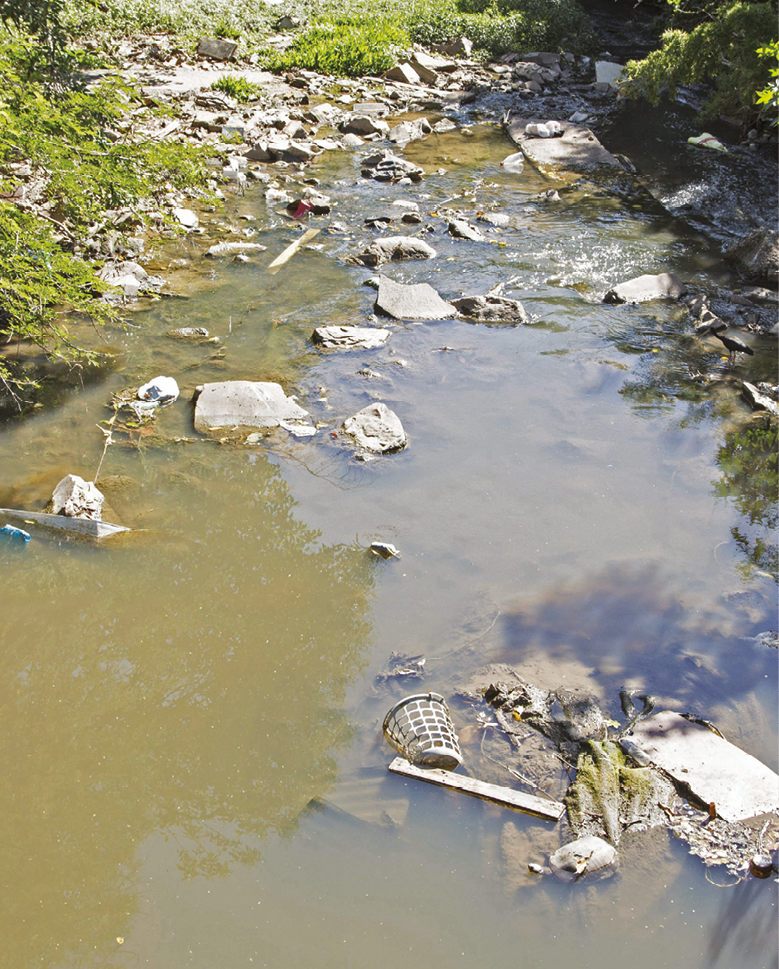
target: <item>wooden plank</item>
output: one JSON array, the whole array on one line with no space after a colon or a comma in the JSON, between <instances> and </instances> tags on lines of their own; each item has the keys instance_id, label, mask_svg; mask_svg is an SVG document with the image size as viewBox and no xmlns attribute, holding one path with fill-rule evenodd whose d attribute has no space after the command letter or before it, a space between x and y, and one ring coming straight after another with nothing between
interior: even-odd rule
<instances>
[{"instance_id":1,"label":"wooden plank","mask_svg":"<svg viewBox=\"0 0 779 969\"><path fill-rule=\"evenodd\" d=\"M546 800L518 791L439 769L422 769L397 756L387 768L392 772L408 778L419 780L486 800L499 805L517 810L550 820L558 821L565 809L562 803L552 800Z\"/></svg>"},{"instance_id":2,"label":"wooden plank","mask_svg":"<svg viewBox=\"0 0 779 969\"><path fill-rule=\"evenodd\" d=\"M126 527L107 522L77 518L70 518L66 516L20 510L0 509L0 516L8 516L24 522L28 521L52 529L71 532L86 537L100 539L129 531Z\"/></svg>"},{"instance_id":3,"label":"wooden plank","mask_svg":"<svg viewBox=\"0 0 779 969\"><path fill-rule=\"evenodd\" d=\"M285 249L268 267L268 272L274 273L292 257L299 248L312 240L321 230L317 228L313 228L305 231L302 236Z\"/></svg>"}]
</instances>

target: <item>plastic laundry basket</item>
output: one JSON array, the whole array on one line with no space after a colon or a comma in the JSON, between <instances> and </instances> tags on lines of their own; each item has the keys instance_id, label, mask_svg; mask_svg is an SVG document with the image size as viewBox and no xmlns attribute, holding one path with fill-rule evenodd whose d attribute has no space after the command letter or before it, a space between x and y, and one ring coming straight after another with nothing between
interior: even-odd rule
<instances>
[{"instance_id":1,"label":"plastic laundry basket","mask_svg":"<svg viewBox=\"0 0 779 969\"><path fill-rule=\"evenodd\" d=\"M430 692L407 697L394 706L386 715L383 725L384 734L389 744L412 763L424 768L439 768L452 771L463 762L458 741L445 699L438 694Z\"/></svg>"}]
</instances>

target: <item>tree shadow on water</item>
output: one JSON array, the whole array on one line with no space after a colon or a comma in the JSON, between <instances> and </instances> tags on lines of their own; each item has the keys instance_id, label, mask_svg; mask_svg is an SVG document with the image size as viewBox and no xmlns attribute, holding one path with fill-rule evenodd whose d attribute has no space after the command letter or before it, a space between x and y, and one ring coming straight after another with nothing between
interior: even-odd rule
<instances>
[{"instance_id":1,"label":"tree shadow on water","mask_svg":"<svg viewBox=\"0 0 779 969\"><path fill-rule=\"evenodd\" d=\"M542 654L552 662L576 661L592 670L613 716L619 714L619 689L624 685L644 689L681 708L703 715L711 706L751 695L777 665L775 651L743 642L742 638L769 626L774 613L768 596L756 595L751 620L729 614L724 603L701 608L686 605L680 597L689 595L688 589L677 590L659 567L619 564L571 585L555 588L518 611L504 615L505 661L519 667L525 656Z\"/></svg>"}]
</instances>

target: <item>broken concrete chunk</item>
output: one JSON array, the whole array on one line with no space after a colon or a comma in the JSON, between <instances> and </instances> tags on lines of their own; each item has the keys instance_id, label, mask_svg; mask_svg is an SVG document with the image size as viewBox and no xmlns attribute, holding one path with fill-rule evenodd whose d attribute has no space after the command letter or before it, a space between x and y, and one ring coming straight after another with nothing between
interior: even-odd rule
<instances>
[{"instance_id":1,"label":"broken concrete chunk","mask_svg":"<svg viewBox=\"0 0 779 969\"><path fill-rule=\"evenodd\" d=\"M380 276L378 292L375 307L375 311L397 319L420 320L432 320L447 319L456 315L455 307L443 300L430 284L404 284L398 283L384 276Z\"/></svg>"},{"instance_id":2,"label":"broken concrete chunk","mask_svg":"<svg viewBox=\"0 0 779 969\"><path fill-rule=\"evenodd\" d=\"M343 425L344 432L352 437L360 447L373 452L386 454L401 450L407 445L407 438L399 417L383 403L377 402L368 406L346 420Z\"/></svg>"},{"instance_id":3,"label":"broken concrete chunk","mask_svg":"<svg viewBox=\"0 0 779 969\"><path fill-rule=\"evenodd\" d=\"M450 43L441 46L439 49L443 52L452 56L459 56L470 57L474 43L468 37L461 37Z\"/></svg>"},{"instance_id":4,"label":"broken concrete chunk","mask_svg":"<svg viewBox=\"0 0 779 969\"><path fill-rule=\"evenodd\" d=\"M531 318L519 301L501 297L486 295L484 296L468 296L452 300L452 304L463 315L481 322L498 323L509 323L514 325L531 323Z\"/></svg>"},{"instance_id":5,"label":"broken concrete chunk","mask_svg":"<svg viewBox=\"0 0 779 969\"><path fill-rule=\"evenodd\" d=\"M549 861L553 874L562 881L571 882L589 874L609 868L613 868L617 860L617 853L615 848L603 839L596 837L585 837L563 846L551 855Z\"/></svg>"},{"instance_id":6,"label":"broken concrete chunk","mask_svg":"<svg viewBox=\"0 0 779 969\"><path fill-rule=\"evenodd\" d=\"M605 303L638 303L668 297L678 299L685 295L686 288L680 279L671 273L662 273L657 275L644 275L619 284L608 291L603 298Z\"/></svg>"},{"instance_id":7,"label":"broken concrete chunk","mask_svg":"<svg viewBox=\"0 0 779 969\"><path fill-rule=\"evenodd\" d=\"M738 821L779 810L779 775L753 757L704 726L671 711L665 711L638 723L634 728L632 739L651 759L653 764L671 776L684 792L706 805L713 804L717 815L726 821Z\"/></svg>"},{"instance_id":8,"label":"broken concrete chunk","mask_svg":"<svg viewBox=\"0 0 779 969\"><path fill-rule=\"evenodd\" d=\"M376 240L355 256L350 257L349 262L358 263L370 268L375 268L388 261L396 261L410 259L427 259L436 257L436 250L422 240L412 237L397 236L388 238Z\"/></svg>"},{"instance_id":9,"label":"broken concrete chunk","mask_svg":"<svg viewBox=\"0 0 779 969\"><path fill-rule=\"evenodd\" d=\"M184 208L174 208L172 212L173 216L179 224L188 229L193 229L198 227L199 221L197 214L192 210Z\"/></svg>"},{"instance_id":10,"label":"broken concrete chunk","mask_svg":"<svg viewBox=\"0 0 779 969\"><path fill-rule=\"evenodd\" d=\"M595 65L596 75L596 83L601 84L607 84L612 88L616 90L624 77L624 66L610 61L597 61Z\"/></svg>"},{"instance_id":11,"label":"broken concrete chunk","mask_svg":"<svg viewBox=\"0 0 779 969\"><path fill-rule=\"evenodd\" d=\"M485 237L478 229L471 225L466 220L458 219L454 219L449 221L448 229L450 234L455 238L473 241L485 241Z\"/></svg>"},{"instance_id":12,"label":"broken concrete chunk","mask_svg":"<svg viewBox=\"0 0 779 969\"><path fill-rule=\"evenodd\" d=\"M227 427L246 427L259 428L279 426L284 421L296 421L308 418L308 413L291 398L286 396L281 386L277 383L245 381L228 381L203 385L196 402L194 421L196 430L203 433Z\"/></svg>"},{"instance_id":13,"label":"broken concrete chunk","mask_svg":"<svg viewBox=\"0 0 779 969\"><path fill-rule=\"evenodd\" d=\"M69 474L62 479L55 488L52 497L52 514L74 518L88 519L97 521L101 520L102 508L104 496L96 487L93 482L88 482L76 475Z\"/></svg>"},{"instance_id":14,"label":"broken concrete chunk","mask_svg":"<svg viewBox=\"0 0 779 969\"><path fill-rule=\"evenodd\" d=\"M404 121L397 125L389 131L389 140L402 147L414 140L420 139L431 132L432 128L425 119L417 119L412 121Z\"/></svg>"},{"instance_id":15,"label":"broken concrete chunk","mask_svg":"<svg viewBox=\"0 0 779 969\"><path fill-rule=\"evenodd\" d=\"M229 60L233 58L238 47L236 42L214 37L203 37L198 44L197 52L199 56L217 60Z\"/></svg>"},{"instance_id":16,"label":"broken concrete chunk","mask_svg":"<svg viewBox=\"0 0 779 969\"><path fill-rule=\"evenodd\" d=\"M317 328L313 331L312 338L313 342L327 349L372 349L383 345L391 334L388 329L364 327L331 325Z\"/></svg>"}]
</instances>

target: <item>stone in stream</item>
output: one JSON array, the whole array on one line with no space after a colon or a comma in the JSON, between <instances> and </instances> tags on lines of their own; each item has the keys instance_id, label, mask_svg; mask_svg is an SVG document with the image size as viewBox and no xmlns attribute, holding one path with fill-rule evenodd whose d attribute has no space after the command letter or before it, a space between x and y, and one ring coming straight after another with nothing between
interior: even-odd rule
<instances>
[{"instance_id":1,"label":"stone in stream","mask_svg":"<svg viewBox=\"0 0 779 969\"><path fill-rule=\"evenodd\" d=\"M315 328L311 337L313 342L327 349L374 349L384 344L390 335L390 330L379 328L333 325Z\"/></svg>"},{"instance_id":2,"label":"stone in stream","mask_svg":"<svg viewBox=\"0 0 779 969\"><path fill-rule=\"evenodd\" d=\"M376 134L384 136L388 135L389 127L388 123L378 118L372 117L365 115L353 117L339 125L339 130L344 134L348 134L357 135L363 137Z\"/></svg>"},{"instance_id":3,"label":"stone in stream","mask_svg":"<svg viewBox=\"0 0 779 969\"><path fill-rule=\"evenodd\" d=\"M550 166L575 170L585 170L599 167L622 168L616 157L606 150L588 128L566 122L560 122L562 133L561 137L547 138L535 138L525 132L528 124L544 122L544 118L517 118L510 121L507 128L509 136L512 140L535 165Z\"/></svg>"},{"instance_id":4,"label":"stone in stream","mask_svg":"<svg viewBox=\"0 0 779 969\"><path fill-rule=\"evenodd\" d=\"M457 315L453 305L443 300L433 287L426 283L414 284L402 284L380 275L375 307L375 311L397 319L420 320L434 320L447 319Z\"/></svg>"},{"instance_id":5,"label":"stone in stream","mask_svg":"<svg viewBox=\"0 0 779 969\"><path fill-rule=\"evenodd\" d=\"M414 140L422 139L426 134L431 133L432 129L429 123L426 119L422 118L411 121L404 121L392 128L389 133L389 140L394 143L402 147Z\"/></svg>"},{"instance_id":6,"label":"stone in stream","mask_svg":"<svg viewBox=\"0 0 779 969\"><path fill-rule=\"evenodd\" d=\"M76 475L68 474L56 486L53 493L51 503L51 513L55 515L61 515L72 518L78 518L101 521L104 496L96 487L93 482L88 482Z\"/></svg>"},{"instance_id":7,"label":"stone in stream","mask_svg":"<svg viewBox=\"0 0 779 969\"><path fill-rule=\"evenodd\" d=\"M353 264L361 264L370 268L375 268L388 261L397 261L409 259L427 259L436 257L436 250L422 240L416 238L403 236L397 236L388 238L375 240L359 254L349 257L347 261Z\"/></svg>"},{"instance_id":8,"label":"stone in stream","mask_svg":"<svg viewBox=\"0 0 779 969\"><path fill-rule=\"evenodd\" d=\"M167 336L175 339L194 340L210 340L210 333L206 328L200 327L184 327L172 330L167 332Z\"/></svg>"},{"instance_id":9,"label":"stone in stream","mask_svg":"<svg viewBox=\"0 0 779 969\"><path fill-rule=\"evenodd\" d=\"M750 282L776 286L779 281L779 234L774 230L766 228L757 228L724 252L726 260L737 266L743 277Z\"/></svg>"},{"instance_id":10,"label":"stone in stream","mask_svg":"<svg viewBox=\"0 0 779 969\"><path fill-rule=\"evenodd\" d=\"M385 181L396 182L406 178L415 182L420 180L424 175L424 169L394 154L388 150L383 150L367 156L361 161L363 166L362 173L363 177L372 178L379 181Z\"/></svg>"},{"instance_id":11,"label":"stone in stream","mask_svg":"<svg viewBox=\"0 0 779 969\"><path fill-rule=\"evenodd\" d=\"M757 387L748 382L744 381L742 384L742 397L749 403L753 410L764 410L773 415L779 417L779 404L764 394L760 393Z\"/></svg>"},{"instance_id":12,"label":"stone in stream","mask_svg":"<svg viewBox=\"0 0 779 969\"><path fill-rule=\"evenodd\" d=\"M561 847L550 856L549 863L553 874L561 881L572 882L587 874L614 868L617 858L616 849L603 839L594 836L582 838Z\"/></svg>"},{"instance_id":13,"label":"stone in stream","mask_svg":"<svg viewBox=\"0 0 779 969\"><path fill-rule=\"evenodd\" d=\"M345 421L342 426L345 433L352 437L360 447L373 452L385 454L399 451L407 445L407 438L399 417L383 403L377 402L366 407Z\"/></svg>"},{"instance_id":14,"label":"stone in stream","mask_svg":"<svg viewBox=\"0 0 779 969\"><path fill-rule=\"evenodd\" d=\"M384 79L403 83L416 85L420 83L420 76L408 62L403 62L386 71L383 76Z\"/></svg>"},{"instance_id":15,"label":"stone in stream","mask_svg":"<svg viewBox=\"0 0 779 969\"><path fill-rule=\"evenodd\" d=\"M686 288L679 278L669 273L662 273L657 275L643 275L619 284L610 289L604 296L604 302L613 304L626 303L638 303L666 297L678 299L685 295Z\"/></svg>"},{"instance_id":16,"label":"stone in stream","mask_svg":"<svg viewBox=\"0 0 779 969\"><path fill-rule=\"evenodd\" d=\"M481 322L519 324L529 324L531 320L529 315L519 301L497 296L486 295L482 296L467 296L452 300L452 304L462 315Z\"/></svg>"},{"instance_id":17,"label":"stone in stream","mask_svg":"<svg viewBox=\"0 0 779 969\"><path fill-rule=\"evenodd\" d=\"M464 239L472 241L485 241L485 236L476 228L470 225L466 220L460 219L451 219L448 224L449 234L458 239Z\"/></svg>"},{"instance_id":18,"label":"stone in stream","mask_svg":"<svg viewBox=\"0 0 779 969\"><path fill-rule=\"evenodd\" d=\"M309 428L308 413L291 398L287 397L279 383L244 381L239 380L204 384L196 400L194 422L196 430L204 434L223 428L238 428L242 427L265 428L305 422Z\"/></svg>"}]
</instances>

